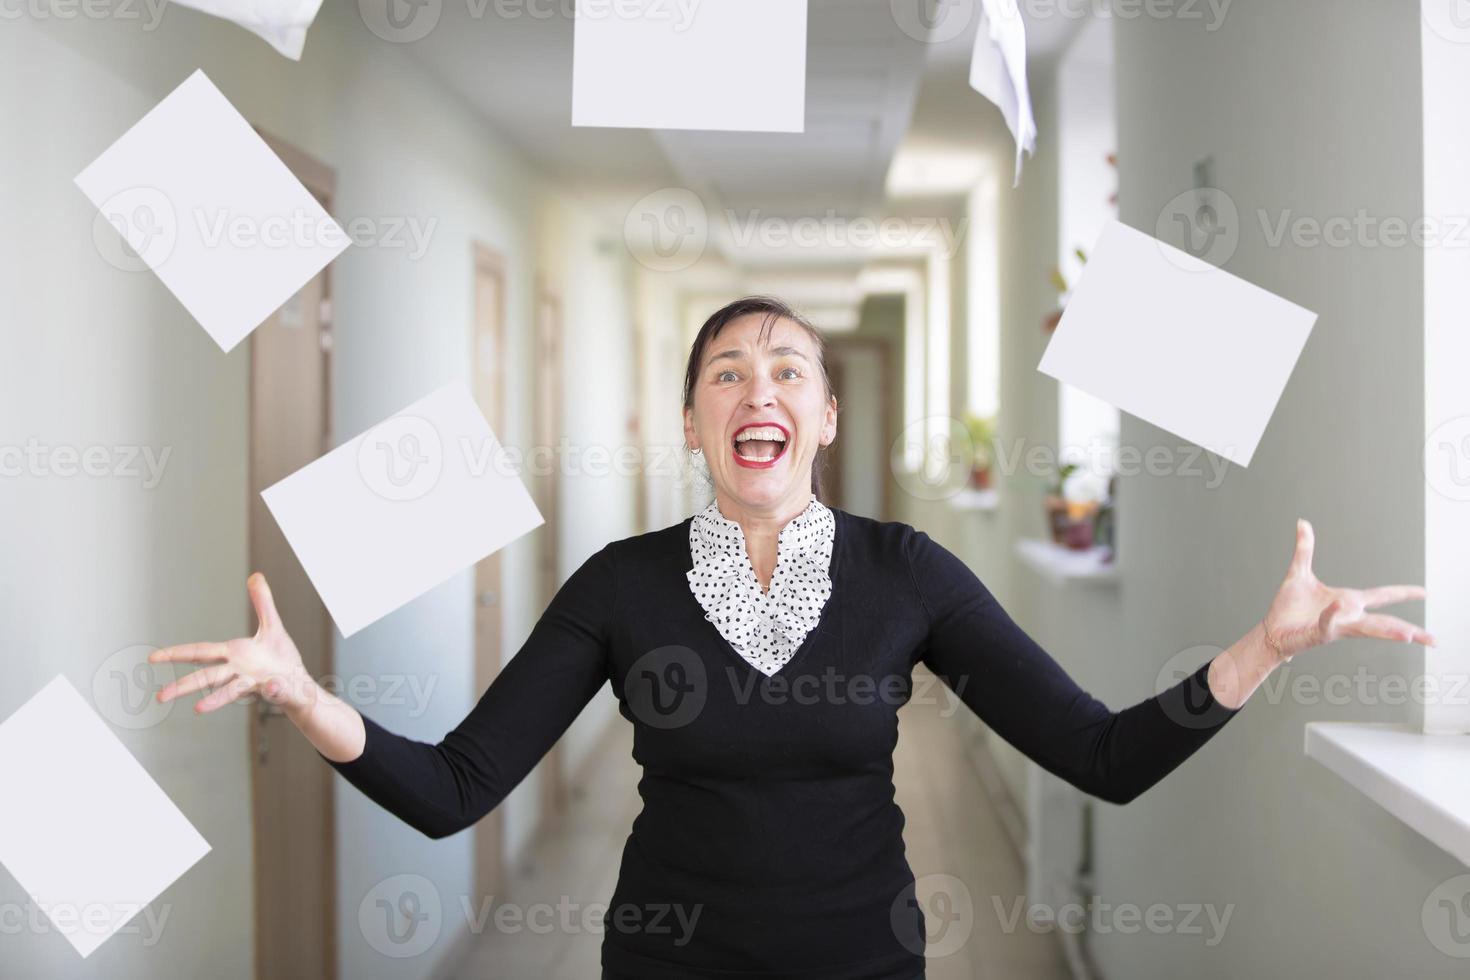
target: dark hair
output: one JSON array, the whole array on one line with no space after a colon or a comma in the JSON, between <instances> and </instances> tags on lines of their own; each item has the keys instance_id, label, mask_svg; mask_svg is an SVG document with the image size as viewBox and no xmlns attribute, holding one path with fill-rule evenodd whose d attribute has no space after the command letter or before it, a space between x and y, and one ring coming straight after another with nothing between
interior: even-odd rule
<instances>
[{"instance_id":1,"label":"dark hair","mask_svg":"<svg viewBox=\"0 0 1470 980\"><path fill-rule=\"evenodd\" d=\"M777 320L789 320L804 330L812 340L826 397L830 400L834 393L825 363L827 346L824 337L807 319L783 301L770 296L757 295L741 298L719 309L706 320L698 332L691 347L683 390L683 408L692 409L694 393L703 359L709 346L725 327L738 318L753 314L765 314L757 339L768 337ZM826 449L819 446L814 458L812 468L812 492L820 499L822 492L821 472L825 461Z\"/></svg>"}]
</instances>

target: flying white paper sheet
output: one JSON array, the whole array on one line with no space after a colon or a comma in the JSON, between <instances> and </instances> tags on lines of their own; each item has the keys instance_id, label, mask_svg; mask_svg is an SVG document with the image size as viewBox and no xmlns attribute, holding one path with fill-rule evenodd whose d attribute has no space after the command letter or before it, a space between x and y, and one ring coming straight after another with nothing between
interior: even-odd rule
<instances>
[{"instance_id":1,"label":"flying white paper sheet","mask_svg":"<svg viewBox=\"0 0 1470 980\"><path fill-rule=\"evenodd\" d=\"M320 8L322 0L173 0L178 4L196 9L205 13L232 21L264 39L281 54L293 60L299 60L306 40L306 35ZM399 0L386 0L391 4Z\"/></svg>"},{"instance_id":2,"label":"flying white paper sheet","mask_svg":"<svg viewBox=\"0 0 1470 980\"><path fill-rule=\"evenodd\" d=\"M204 856L211 847L65 677L58 675L0 725L0 785L4 785L5 803L0 808L0 860L50 922L85 958Z\"/></svg>"},{"instance_id":3,"label":"flying white paper sheet","mask_svg":"<svg viewBox=\"0 0 1470 980\"><path fill-rule=\"evenodd\" d=\"M1316 314L1116 221L1108 223L1090 255L1081 277L1037 369L1243 466L1248 465L1316 319Z\"/></svg>"},{"instance_id":4,"label":"flying white paper sheet","mask_svg":"<svg viewBox=\"0 0 1470 980\"><path fill-rule=\"evenodd\" d=\"M463 382L452 382L263 491L263 498L344 637L352 635L543 523L542 517Z\"/></svg>"},{"instance_id":5,"label":"flying white paper sheet","mask_svg":"<svg viewBox=\"0 0 1470 980\"><path fill-rule=\"evenodd\" d=\"M574 30L572 125L577 126L780 132L804 131L807 0L577 0Z\"/></svg>"},{"instance_id":6,"label":"flying white paper sheet","mask_svg":"<svg viewBox=\"0 0 1470 980\"><path fill-rule=\"evenodd\" d=\"M74 179L76 184L222 349L229 351L351 243L345 233L201 71L196 71Z\"/></svg>"},{"instance_id":7,"label":"flying white paper sheet","mask_svg":"<svg viewBox=\"0 0 1470 980\"><path fill-rule=\"evenodd\" d=\"M1016 148L1014 186L1019 184L1024 153L1034 153L1036 132L1026 74L1026 45L1024 24L1016 0L983 0L983 10L976 36L970 71L970 85L1000 109L1015 142Z\"/></svg>"}]
</instances>

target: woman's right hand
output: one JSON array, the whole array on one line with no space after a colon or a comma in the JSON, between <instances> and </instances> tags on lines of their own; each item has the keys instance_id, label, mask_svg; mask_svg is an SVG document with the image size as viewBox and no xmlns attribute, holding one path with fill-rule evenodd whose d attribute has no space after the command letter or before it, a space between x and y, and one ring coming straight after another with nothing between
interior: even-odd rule
<instances>
[{"instance_id":1,"label":"woman's right hand","mask_svg":"<svg viewBox=\"0 0 1470 980\"><path fill-rule=\"evenodd\" d=\"M208 713L252 694L297 713L314 705L319 687L306 670L296 646L283 627L264 576L257 572L247 580L247 589L258 620L256 635L222 642L186 644L159 649L148 657L150 663L190 663L207 665L162 687L155 697L161 702L206 689L212 691L194 704L195 713Z\"/></svg>"}]
</instances>

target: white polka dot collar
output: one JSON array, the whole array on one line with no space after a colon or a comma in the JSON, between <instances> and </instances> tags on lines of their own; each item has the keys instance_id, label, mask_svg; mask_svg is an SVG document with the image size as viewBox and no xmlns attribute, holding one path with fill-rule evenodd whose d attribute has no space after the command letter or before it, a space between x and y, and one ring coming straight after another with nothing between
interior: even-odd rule
<instances>
[{"instance_id":1,"label":"white polka dot collar","mask_svg":"<svg viewBox=\"0 0 1470 980\"><path fill-rule=\"evenodd\" d=\"M706 617L741 657L767 676L773 675L789 661L810 631L815 627L832 590L830 566L835 536L835 522L832 511L813 497L807 508L784 526L778 535L777 561L768 592L762 592L747 552L743 531L738 523L724 518L715 502L691 518L690 549L693 566L685 576Z\"/></svg>"}]
</instances>

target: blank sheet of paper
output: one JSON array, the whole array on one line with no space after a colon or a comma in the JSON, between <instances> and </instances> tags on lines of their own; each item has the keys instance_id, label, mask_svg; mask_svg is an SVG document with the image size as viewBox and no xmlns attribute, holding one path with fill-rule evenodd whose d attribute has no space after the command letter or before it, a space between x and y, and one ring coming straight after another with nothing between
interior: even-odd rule
<instances>
[{"instance_id":1,"label":"blank sheet of paper","mask_svg":"<svg viewBox=\"0 0 1470 980\"><path fill-rule=\"evenodd\" d=\"M543 519L464 383L452 382L263 491L261 495L343 635L348 637L540 525Z\"/></svg>"},{"instance_id":2,"label":"blank sheet of paper","mask_svg":"<svg viewBox=\"0 0 1470 980\"><path fill-rule=\"evenodd\" d=\"M776 132L804 131L807 0L577 0L574 28L572 125L581 126Z\"/></svg>"},{"instance_id":3,"label":"blank sheet of paper","mask_svg":"<svg viewBox=\"0 0 1470 980\"><path fill-rule=\"evenodd\" d=\"M228 352L351 243L346 234L205 75L197 70L75 178L76 184L220 347Z\"/></svg>"},{"instance_id":4,"label":"blank sheet of paper","mask_svg":"<svg viewBox=\"0 0 1470 980\"><path fill-rule=\"evenodd\" d=\"M175 0L182 5L194 8L214 16L231 20L265 40L281 54L293 60L300 60L308 31L320 8L322 0Z\"/></svg>"},{"instance_id":5,"label":"blank sheet of paper","mask_svg":"<svg viewBox=\"0 0 1470 980\"><path fill-rule=\"evenodd\" d=\"M1316 314L1114 220L1105 227L1037 369L1243 466L1248 465L1314 324Z\"/></svg>"},{"instance_id":6,"label":"blank sheet of paper","mask_svg":"<svg viewBox=\"0 0 1470 980\"><path fill-rule=\"evenodd\" d=\"M1025 25L1015 0L983 0L981 21L976 32L969 77L970 85L1000 109L1015 142L1015 168L1013 186L1019 184L1024 153L1034 153L1037 128L1034 120L1027 79Z\"/></svg>"},{"instance_id":7,"label":"blank sheet of paper","mask_svg":"<svg viewBox=\"0 0 1470 980\"><path fill-rule=\"evenodd\" d=\"M211 848L64 675L56 677L0 725L0 785L5 786L5 803L0 808L0 860L61 935L85 958L205 855Z\"/></svg>"}]
</instances>

